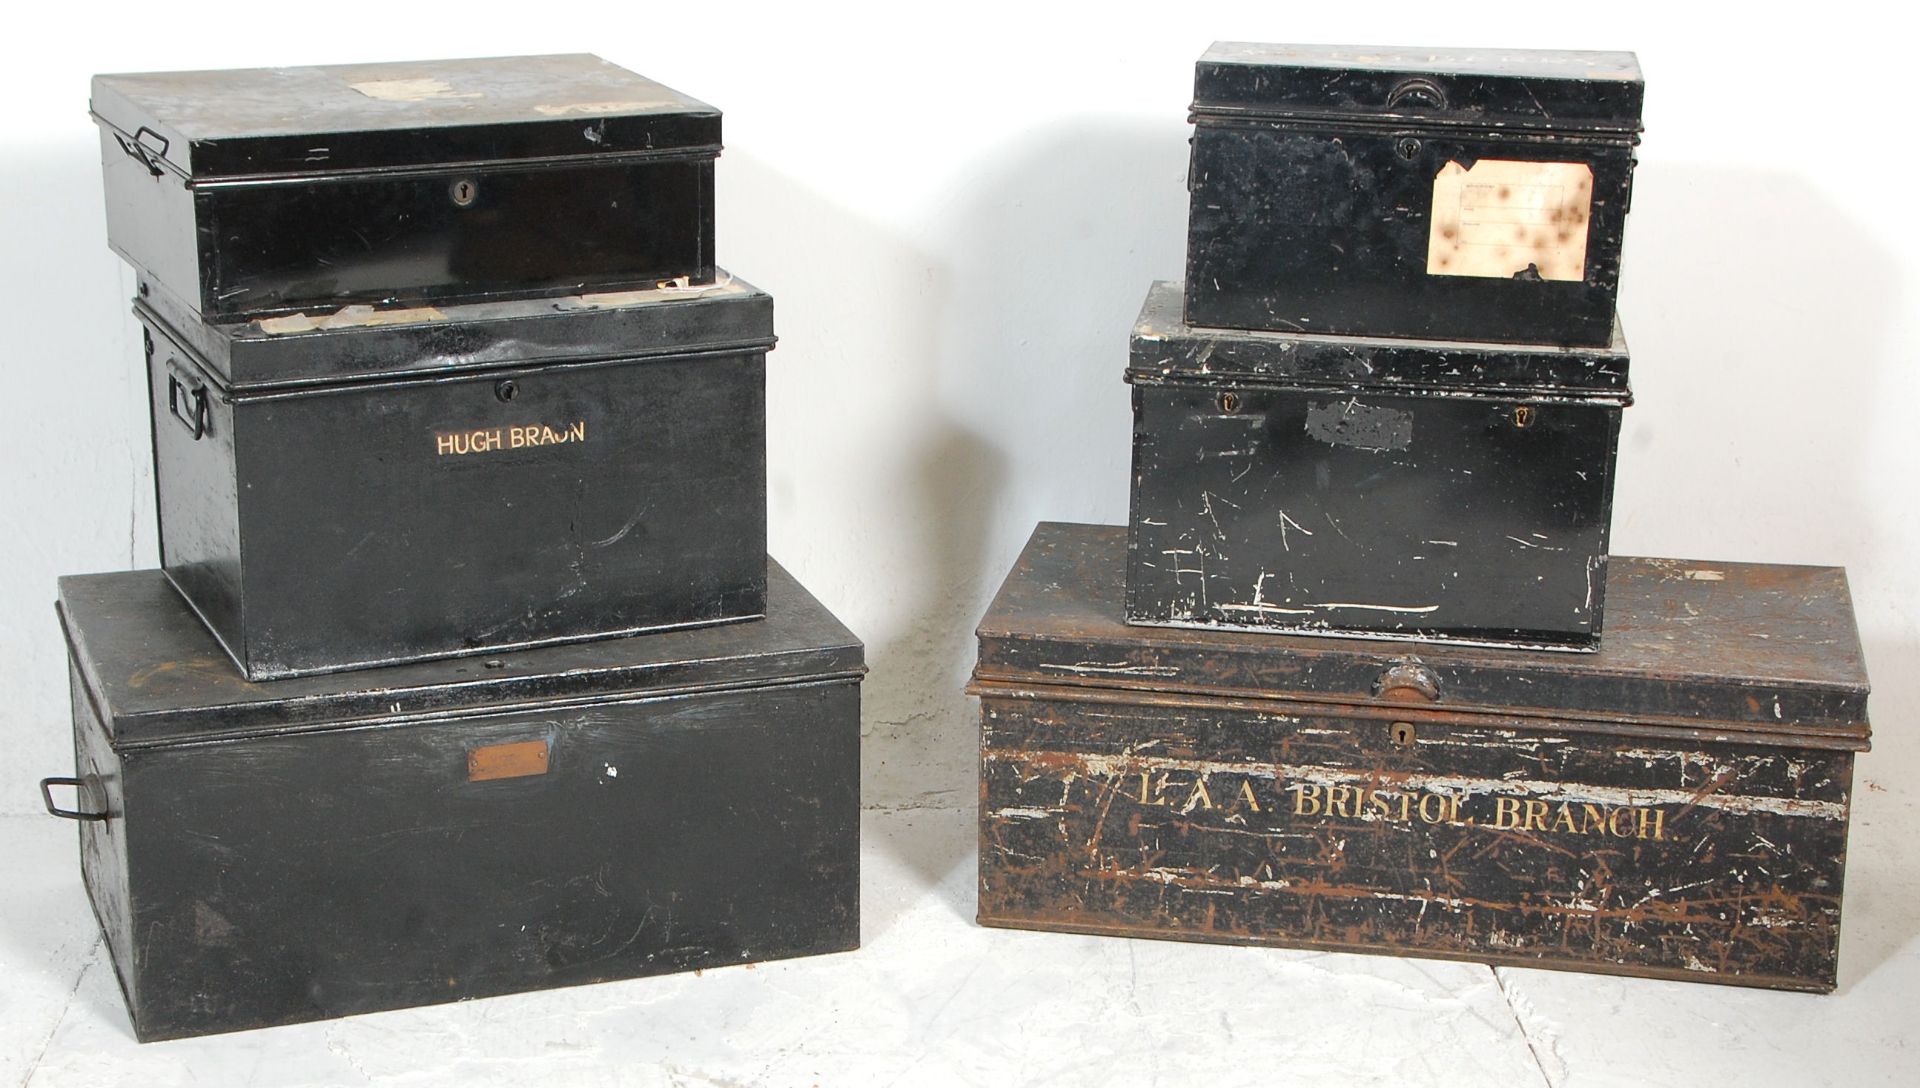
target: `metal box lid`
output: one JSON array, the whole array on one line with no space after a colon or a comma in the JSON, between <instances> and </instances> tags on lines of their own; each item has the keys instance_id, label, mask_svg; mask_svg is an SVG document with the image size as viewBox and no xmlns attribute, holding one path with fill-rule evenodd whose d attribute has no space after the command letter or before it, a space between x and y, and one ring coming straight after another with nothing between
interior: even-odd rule
<instances>
[{"instance_id":1,"label":"metal box lid","mask_svg":"<svg viewBox=\"0 0 1920 1088\"><path fill-rule=\"evenodd\" d=\"M1500 728L1503 722L1620 737L1673 738L1856 750L1868 748L1867 682L1844 570L1834 568L1611 557L1607 573L1607 634L1593 655L1126 625L1123 615L1126 530L1122 527L1040 523L978 628L979 654L973 679L1000 695L1040 685L1050 690L1125 689L1128 701L1151 702L1157 694L1218 697L1222 704L1280 714L1363 708Z\"/></svg>"},{"instance_id":2,"label":"metal box lid","mask_svg":"<svg viewBox=\"0 0 1920 1088\"><path fill-rule=\"evenodd\" d=\"M167 169L193 182L429 167L484 162L719 152L721 114L713 107L589 54L573 54L309 67L95 75L92 81L91 114L154 170Z\"/></svg>"},{"instance_id":3,"label":"metal box lid","mask_svg":"<svg viewBox=\"0 0 1920 1088\"><path fill-rule=\"evenodd\" d=\"M62 577L59 582L59 612L71 656L115 750L498 712L861 677L864 672L862 644L779 564L769 559L765 619L574 643L522 651L252 683L242 678L229 657L159 570Z\"/></svg>"},{"instance_id":4,"label":"metal box lid","mask_svg":"<svg viewBox=\"0 0 1920 1088\"><path fill-rule=\"evenodd\" d=\"M1142 385L1173 381L1211 381L1223 384L1261 384L1338 389L1378 389L1480 394L1493 397L1630 403L1629 355L1617 318L1610 347L1587 348L1379 338L1196 327L1185 321L1182 286L1176 282L1158 281L1150 289L1132 333L1128 380Z\"/></svg>"},{"instance_id":5,"label":"metal box lid","mask_svg":"<svg viewBox=\"0 0 1920 1088\"><path fill-rule=\"evenodd\" d=\"M317 315L300 314L221 324L200 321L190 308L143 278L134 313L163 337L188 350L216 382L234 391L263 392L365 380L384 381L570 362L767 349L774 345L773 301L767 293L722 271L716 284L450 306L384 310L362 305Z\"/></svg>"},{"instance_id":6,"label":"metal box lid","mask_svg":"<svg viewBox=\"0 0 1920 1088\"><path fill-rule=\"evenodd\" d=\"M1632 136L1641 130L1643 83L1636 56L1629 52L1417 48L1217 42L1197 62L1193 111L1197 117L1326 118L1443 126L1454 125Z\"/></svg>"}]
</instances>

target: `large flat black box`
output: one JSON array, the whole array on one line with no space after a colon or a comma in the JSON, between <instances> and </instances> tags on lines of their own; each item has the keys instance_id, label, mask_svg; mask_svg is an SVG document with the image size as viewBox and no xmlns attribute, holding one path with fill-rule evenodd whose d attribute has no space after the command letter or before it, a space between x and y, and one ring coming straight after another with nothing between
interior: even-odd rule
<instances>
[{"instance_id":1,"label":"large flat black box","mask_svg":"<svg viewBox=\"0 0 1920 1088\"><path fill-rule=\"evenodd\" d=\"M162 567L252 680L755 617L763 613L766 571L765 355L774 342L772 298L737 279L711 286L393 311L352 308L316 320L303 315L212 325L144 279L136 311L146 328Z\"/></svg>"},{"instance_id":2,"label":"large flat black box","mask_svg":"<svg viewBox=\"0 0 1920 1088\"><path fill-rule=\"evenodd\" d=\"M62 578L59 610L70 652L76 773L77 800L49 800L79 818L82 872L139 1039L166 1039L514 992L850 949L859 943L859 641L776 564L765 621L254 685L243 680L157 570Z\"/></svg>"},{"instance_id":3,"label":"large flat black box","mask_svg":"<svg viewBox=\"0 0 1920 1088\"><path fill-rule=\"evenodd\" d=\"M1640 124L1643 82L1633 54L1518 50L1444 50L1216 43L1197 63L1194 100L1186 316L1195 325L1319 333L1605 347L1612 336L1623 238Z\"/></svg>"},{"instance_id":4,"label":"large flat black box","mask_svg":"<svg viewBox=\"0 0 1920 1088\"><path fill-rule=\"evenodd\" d=\"M1129 622L1590 650L1600 637L1619 426L1629 398L1627 351L1618 331L1607 349L1569 349L1200 329L1180 320L1180 285L1160 282L1150 292L1130 341L1134 428L1126 612Z\"/></svg>"},{"instance_id":5,"label":"large flat black box","mask_svg":"<svg viewBox=\"0 0 1920 1088\"><path fill-rule=\"evenodd\" d=\"M979 921L991 926L1425 957L1814 991L1835 987L1855 756L1870 746L1868 683L1844 571L1836 568L1618 557L1607 572L1614 609L1607 641L1592 656L1128 626L1120 602L1125 543L1120 527L1041 523L980 624L971 692L981 698Z\"/></svg>"},{"instance_id":6,"label":"large flat black box","mask_svg":"<svg viewBox=\"0 0 1920 1088\"><path fill-rule=\"evenodd\" d=\"M563 55L292 68L103 75L93 78L91 109L99 125L110 245L213 321L349 303L461 302L637 287L676 277L707 283L714 277L714 161L720 150L721 115L716 109L591 55Z\"/></svg>"}]
</instances>

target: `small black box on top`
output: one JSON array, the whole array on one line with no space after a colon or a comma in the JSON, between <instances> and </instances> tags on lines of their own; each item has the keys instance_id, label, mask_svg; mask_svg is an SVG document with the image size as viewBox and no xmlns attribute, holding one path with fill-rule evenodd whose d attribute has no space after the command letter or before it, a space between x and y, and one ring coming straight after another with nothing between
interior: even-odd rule
<instances>
[{"instance_id":1,"label":"small black box on top","mask_svg":"<svg viewBox=\"0 0 1920 1088\"><path fill-rule=\"evenodd\" d=\"M1643 88L1637 61L1631 53L1512 50L1441 50L1216 43L1197 64L1193 111L1186 319L1194 325L1316 333L1605 347L1612 336L1624 230L1639 132Z\"/></svg>"},{"instance_id":2,"label":"small black box on top","mask_svg":"<svg viewBox=\"0 0 1920 1088\"><path fill-rule=\"evenodd\" d=\"M678 277L701 284L714 278L714 161L720 150L721 114L712 107L588 54L312 67L95 76L90 107L100 128L110 246L214 322L349 303L461 302L636 287Z\"/></svg>"}]
</instances>

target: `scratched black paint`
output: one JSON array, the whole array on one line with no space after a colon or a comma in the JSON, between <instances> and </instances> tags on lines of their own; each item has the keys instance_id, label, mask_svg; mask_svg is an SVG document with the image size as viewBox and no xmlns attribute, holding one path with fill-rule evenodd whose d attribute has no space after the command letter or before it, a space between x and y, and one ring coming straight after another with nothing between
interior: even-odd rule
<instances>
[{"instance_id":1,"label":"scratched black paint","mask_svg":"<svg viewBox=\"0 0 1920 1088\"><path fill-rule=\"evenodd\" d=\"M348 303L464 302L638 287L678 276L709 283L714 277L714 162L720 150L721 114L711 107L589 55L388 64L95 76L91 109L100 126L110 245L212 321Z\"/></svg>"},{"instance_id":2,"label":"scratched black paint","mask_svg":"<svg viewBox=\"0 0 1920 1088\"><path fill-rule=\"evenodd\" d=\"M62 579L60 610L72 660L78 808L109 817L80 824L82 871L138 1036L144 1042L537 989L850 949L858 944L859 680L864 667L859 642L776 564L765 621L502 655L253 684L242 680L156 570ZM544 741L550 753L543 773L475 782L466 761L476 747Z\"/></svg>"},{"instance_id":3,"label":"scratched black paint","mask_svg":"<svg viewBox=\"0 0 1920 1088\"><path fill-rule=\"evenodd\" d=\"M1867 683L1843 572L1837 569L1619 558L1610 570L1614 630L1596 655L1572 656L1461 646L1392 647L1376 642L1127 626L1120 605L1123 544L1120 528L1041 524L982 622L972 693L981 697L980 921L1023 928L1389 953L1819 991L1835 986L1853 761L1868 746ZM1327 811L1328 783L1368 796Z\"/></svg>"},{"instance_id":4,"label":"scratched black paint","mask_svg":"<svg viewBox=\"0 0 1920 1088\"><path fill-rule=\"evenodd\" d=\"M1179 285L1160 283L1151 290L1132 338L1134 429L1127 614L1134 623L1212 626L1591 649L1600 635L1618 430L1628 398L1624 341L1605 349L1534 349L1194 328L1179 318Z\"/></svg>"},{"instance_id":5,"label":"scratched black paint","mask_svg":"<svg viewBox=\"0 0 1920 1088\"><path fill-rule=\"evenodd\" d=\"M604 306L573 300L529 300L444 308L435 319L274 334L255 322L215 325L194 320L190 308L156 288L135 308L147 331L162 566L252 679L258 679L757 616L765 603L764 359L773 342L772 300L738 280L702 291L650 291ZM551 427L564 443L512 448L512 427Z\"/></svg>"},{"instance_id":6,"label":"scratched black paint","mask_svg":"<svg viewBox=\"0 0 1920 1088\"><path fill-rule=\"evenodd\" d=\"M1491 50L1421 51L1217 43L1195 66L1186 316L1196 325L1341 334L1604 346L1611 335L1643 93L1638 66L1631 54ZM1484 159L1588 164L1594 176L1584 280L1559 282L1429 274L1427 265L1434 179L1450 161L1468 167Z\"/></svg>"}]
</instances>

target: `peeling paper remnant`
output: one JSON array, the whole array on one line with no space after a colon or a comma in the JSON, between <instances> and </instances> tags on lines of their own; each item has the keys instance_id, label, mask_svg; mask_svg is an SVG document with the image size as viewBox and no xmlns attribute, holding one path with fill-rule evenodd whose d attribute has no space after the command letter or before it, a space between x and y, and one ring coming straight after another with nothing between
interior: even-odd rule
<instances>
[{"instance_id":1,"label":"peeling paper remnant","mask_svg":"<svg viewBox=\"0 0 1920 1088\"><path fill-rule=\"evenodd\" d=\"M1481 159L1468 169L1450 160L1434 179L1427 273L1433 275L1583 281L1593 192L1592 170L1588 164Z\"/></svg>"},{"instance_id":2,"label":"peeling paper remnant","mask_svg":"<svg viewBox=\"0 0 1920 1088\"><path fill-rule=\"evenodd\" d=\"M595 115L629 113L656 108L668 104L659 101L635 100L573 103L560 105L537 105L533 107L535 112L548 117L562 117L570 115Z\"/></svg>"},{"instance_id":3,"label":"peeling paper remnant","mask_svg":"<svg viewBox=\"0 0 1920 1088\"><path fill-rule=\"evenodd\" d=\"M442 80L430 78L376 80L348 85L354 90L368 97L383 101L400 102L416 102L445 99L483 98L482 92L458 92L449 84Z\"/></svg>"},{"instance_id":4,"label":"peeling paper remnant","mask_svg":"<svg viewBox=\"0 0 1920 1088\"><path fill-rule=\"evenodd\" d=\"M285 335L332 329L411 324L446 320L446 315L436 307L420 307L378 311L369 305L347 306L332 314L316 317L301 313L259 320L255 324L261 332L270 335Z\"/></svg>"}]
</instances>

